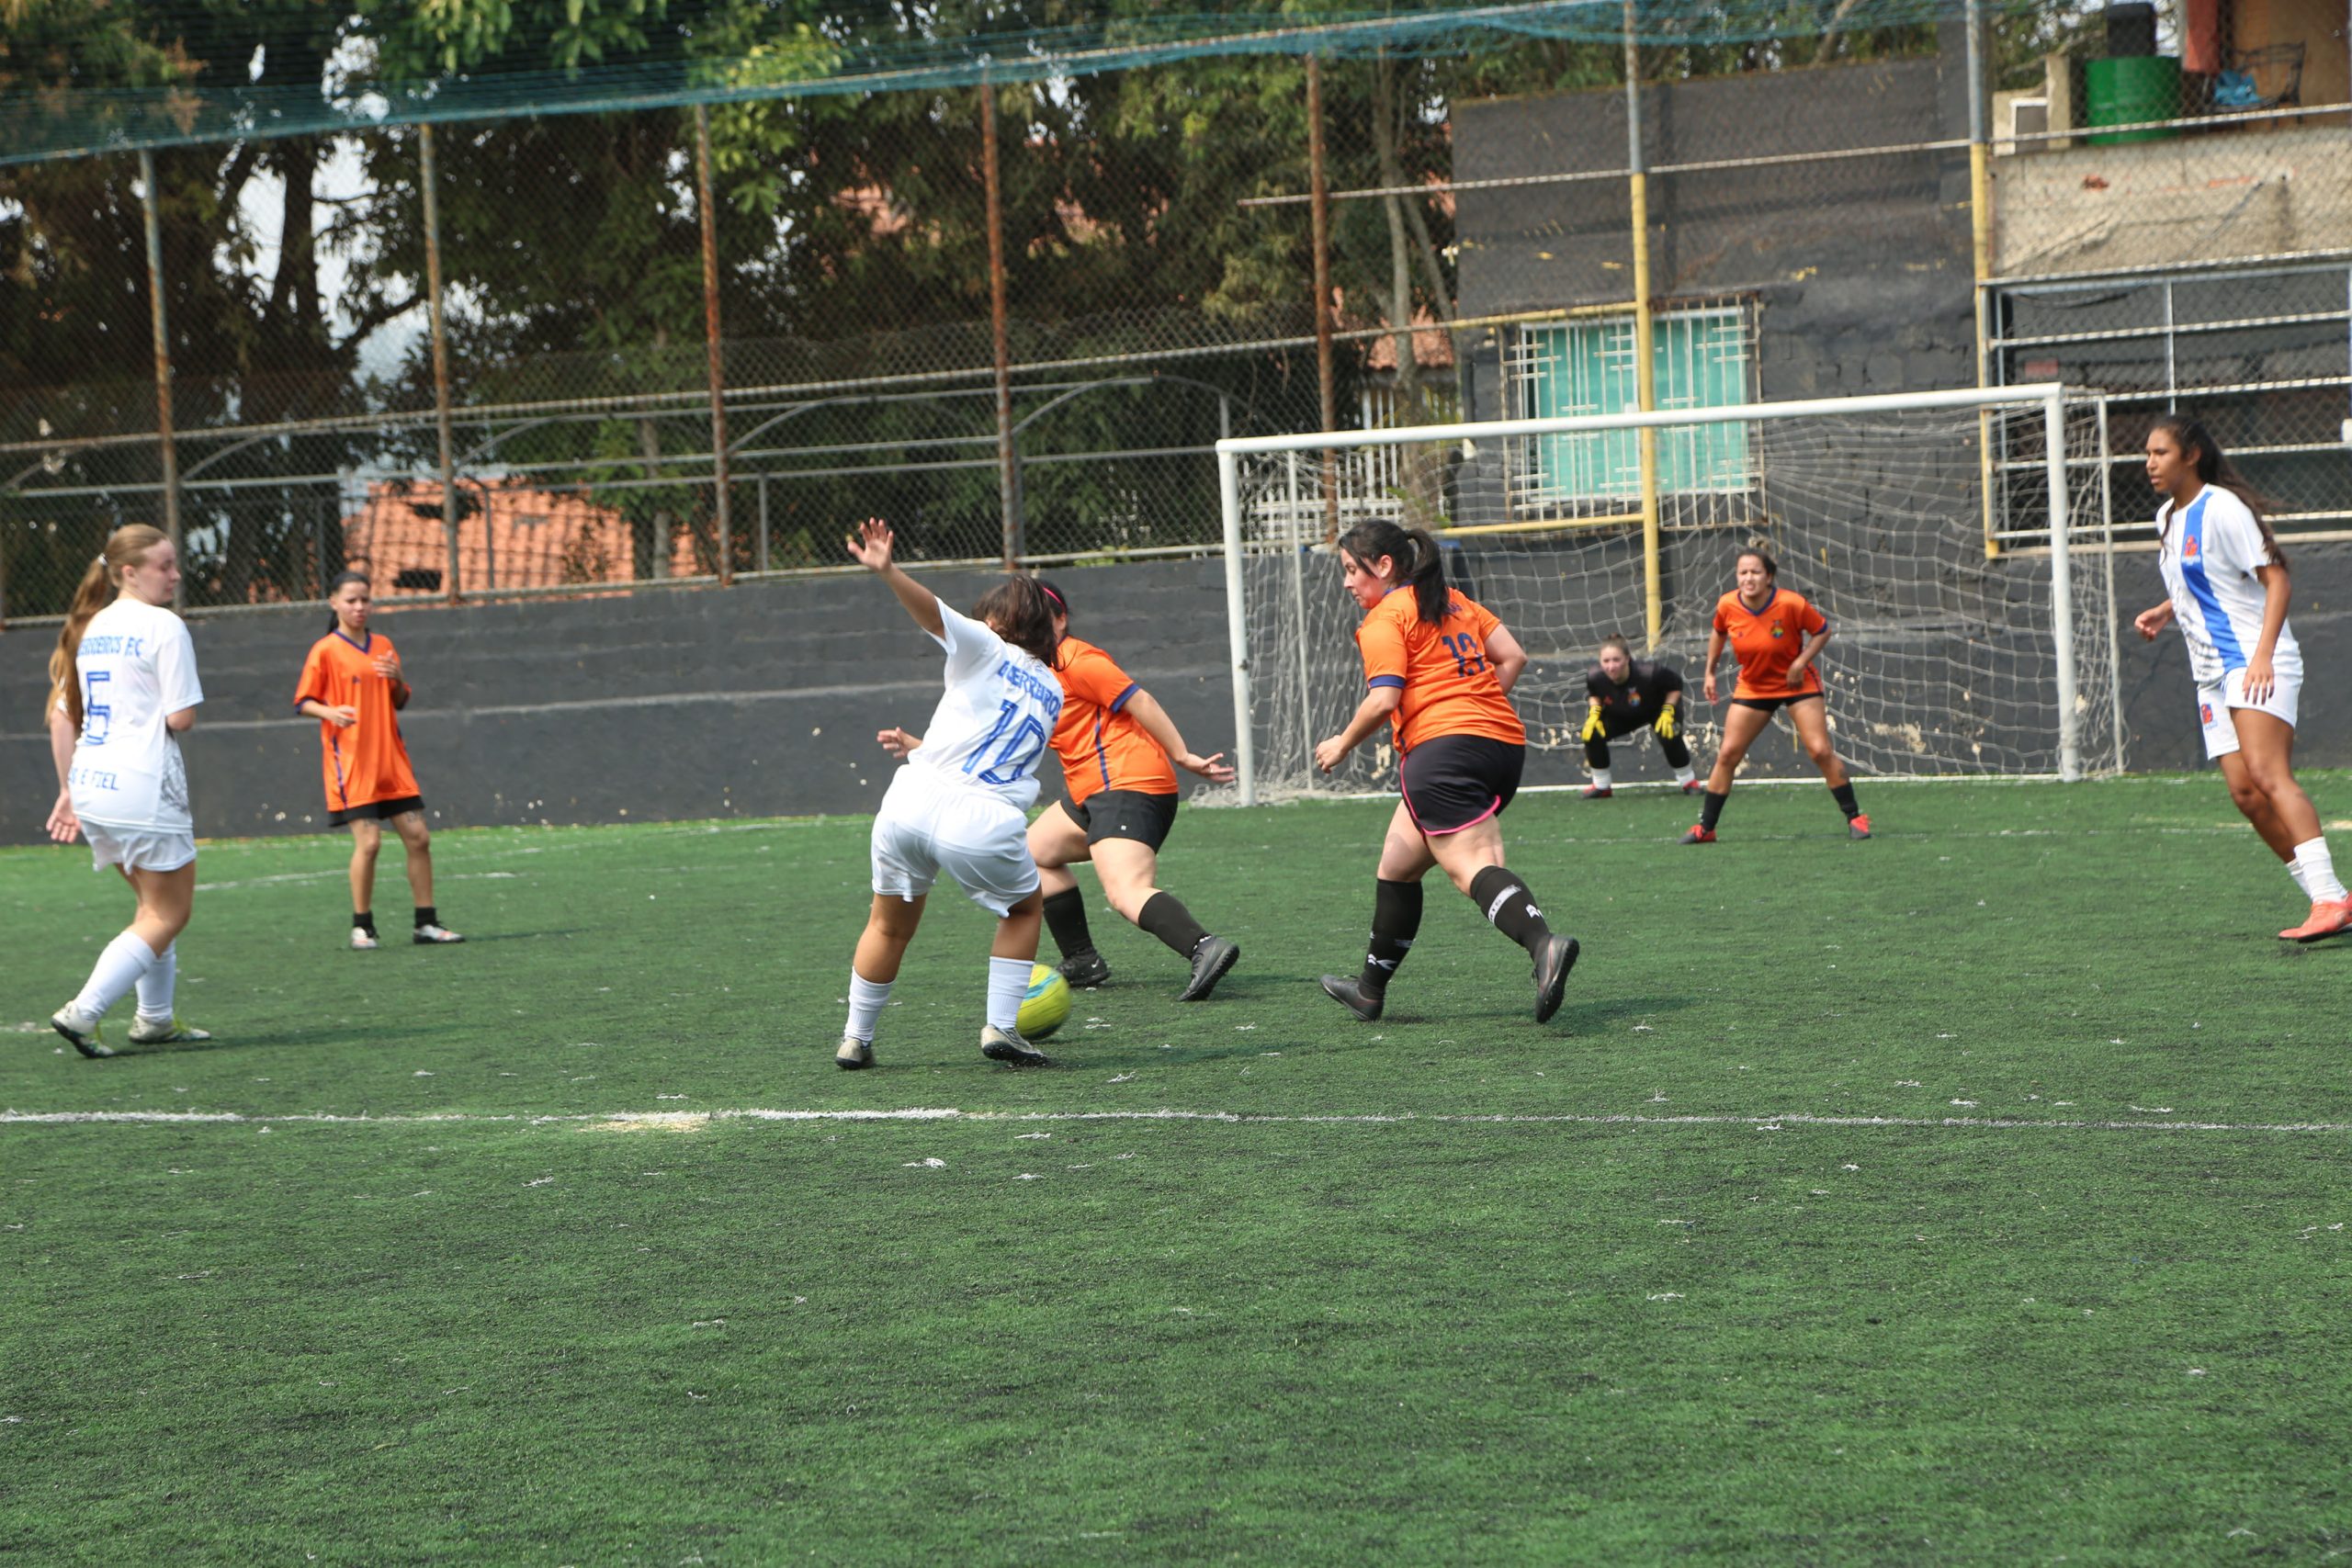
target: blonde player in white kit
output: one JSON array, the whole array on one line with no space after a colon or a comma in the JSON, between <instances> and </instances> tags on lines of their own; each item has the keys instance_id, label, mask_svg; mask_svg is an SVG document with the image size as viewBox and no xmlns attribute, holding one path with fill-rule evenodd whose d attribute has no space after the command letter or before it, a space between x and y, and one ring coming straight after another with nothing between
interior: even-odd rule
<instances>
[{"instance_id":1,"label":"blonde player in white kit","mask_svg":"<svg viewBox=\"0 0 2352 1568\"><path fill-rule=\"evenodd\" d=\"M2219 762L2236 805L2283 863L2311 903L2305 922L2279 932L2280 939L2308 943L2352 931L2352 898L2336 874L2316 811L2292 773L2291 756L2303 671L2300 649L2286 618L2291 588L2283 553L2259 511L2259 501L2200 423L2178 414L2158 419L2146 441L2150 483L2165 500L2158 513L2159 563L2168 599L2135 617L2135 628L2153 641L2167 623L2178 624L2188 649L2207 755Z\"/></svg>"},{"instance_id":2,"label":"blonde player in white kit","mask_svg":"<svg viewBox=\"0 0 2352 1568\"><path fill-rule=\"evenodd\" d=\"M187 624L169 609L181 575L174 544L157 529L137 524L115 530L78 586L51 660L50 720L63 777L48 825L52 839L70 842L77 832L89 841L96 868L118 867L134 889L139 902L133 922L104 949L81 993L52 1015L52 1026L87 1057L112 1055L98 1035L102 1016L123 996L136 989L139 1004L128 1038L141 1045L209 1038L179 1024L173 1013L176 937L188 922L194 891L196 851L185 767L175 735L191 728L202 697Z\"/></svg>"},{"instance_id":3,"label":"blonde player in white kit","mask_svg":"<svg viewBox=\"0 0 2352 1568\"><path fill-rule=\"evenodd\" d=\"M916 623L945 650L944 693L930 721L925 742L890 783L872 831L873 905L853 961L847 1027L834 1060L844 1070L871 1067L873 1033L937 874L944 870L1000 922L990 958L981 1053L992 1059L1019 1066L1043 1066L1048 1059L1016 1031L1017 1016L1035 959L1042 909L1039 874L1027 844L1025 811L1038 795L1036 766L1046 756L1064 700L1051 665L1056 642L1049 604L1032 578L1012 576L983 594L971 619L950 608L893 564L893 532L880 520L869 520L846 543L852 556L884 580Z\"/></svg>"}]
</instances>

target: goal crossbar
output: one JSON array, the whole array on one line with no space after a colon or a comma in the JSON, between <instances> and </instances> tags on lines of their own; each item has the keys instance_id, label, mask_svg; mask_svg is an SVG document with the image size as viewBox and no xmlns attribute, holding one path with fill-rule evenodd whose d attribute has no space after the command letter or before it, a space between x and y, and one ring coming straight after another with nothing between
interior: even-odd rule
<instances>
[{"instance_id":1,"label":"goal crossbar","mask_svg":"<svg viewBox=\"0 0 2352 1568\"><path fill-rule=\"evenodd\" d=\"M2042 412L2045 491L2049 525L2052 649L2054 656L2060 777L2071 781L2083 775L2072 616L2073 570L2070 546L2064 386L2043 382L2000 388L1969 388L1835 398L1779 400L1685 409L1223 438L1216 444L1219 478L1239 804L1253 805L1259 797L1251 686L1240 464L1243 457L1274 454L1498 441L1544 436L1928 411L2027 411L2038 406Z\"/></svg>"}]
</instances>

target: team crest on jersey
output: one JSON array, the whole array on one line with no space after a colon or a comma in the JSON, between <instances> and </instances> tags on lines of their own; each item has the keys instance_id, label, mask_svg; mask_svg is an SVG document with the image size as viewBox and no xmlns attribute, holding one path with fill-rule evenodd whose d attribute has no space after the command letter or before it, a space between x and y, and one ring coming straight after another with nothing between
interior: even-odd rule
<instances>
[{"instance_id":1,"label":"team crest on jersey","mask_svg":"<svg viewBox=\"0 0 2352 1568\"><path fill-rule=\"evenodd\" d=\"M1782 623L1776 620L1771 626L1770 636L1777 640L1785 637L1785 630Z\"/></svg>"},{"instance_id":2,"label":"team crest on jersey","mask_svg":"<svg viewBox=\"0 0 2352 1568\"><path fill-rule=\"evenodd\" d=\"M2199 554L2199 538L2194 534L2189 534L2185 538L2183 547L2183 558L2196 558Z\"/></svg>"}]
</instances>

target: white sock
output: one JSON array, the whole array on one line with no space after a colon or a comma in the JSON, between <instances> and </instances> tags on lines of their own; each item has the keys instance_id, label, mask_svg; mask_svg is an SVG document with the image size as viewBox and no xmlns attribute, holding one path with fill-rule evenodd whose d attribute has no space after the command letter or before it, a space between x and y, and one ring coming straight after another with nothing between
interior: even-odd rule
<instances>
[{"instance_id":1,"label":"white sock","mask_svg":"<svg viewBox=\"0 0 2352 1568\"><path fill-rule=\"evenodd\" d=\"M1609 789L1612 787L1612 770L1610 768L1589 769L1592 784L1597 788Z\"/></svg>"},{"instance_id":2,"label":"white sock","mask_svg":"<svg viewBox=\"0 0 2352 1568\"><path fill-rule=\"evenodd\" d=\"M101 1015L130 990L158 960L151 948L131 931L126 930L110 942L99 955L88 981L73 1004L76 1011L85 1016Z\"/></svg>"},{"instance_id":3,"label":"white sock","mask_svg":"<svg viewBox=\"0 0 2352 1568\"><path fill-rule=\"evenodd\" d=\"M2346 896L2346 890L2334 870L2331 852L2323 835L2296 846L2295 860L2303 872L2303 883L2311 899L2315 902L2343 902Z\"/></svg>"},{"instance_id":4,"label":"white sock","mask_svg":"<svg viewBox=\"0 0 2352 1568\"><path fill-rule=\"evenodd\" d=\"M173 1017L176 970L176 942L167 946L136 984L138 1019L151 1022L166 1022Z\"/></svg>"},{"instance_id":5,"label":"white sock","mask_svg":"<svg viewBox=\"0 0 2352 1568\"><path fill-rule=\"evenodd\" d=\"M1675 782L1679 784L1686 784L1695 782L1695 770L1689 765L1675 770Z\"/></svg>"},{"instance_id":6,"label":"white sock","mask_svg":"<svg viewBox=\"0 0 2352 1568\"><path fill-rule=\"evenodd\" d=\"M879 1015L890 994L894 982L872 982L861 977L853 968L849 990L849 1013L845 1035L870 1044Z\"/></svg>"},{"instance_id":7,"label":"white sock","mask_svg":"<svg viewBox=\"0 0 2352 1568\"><path fill-rule=\"evenodd\" d=\"M1018 1012L1027 990L1034 960L991 956L989 960L987 1007L987 1023L991 1027L1010 1032L1017 1032Z\"/></svg>"},{"instance_id":8,"label":"white sock","mask_svg":"<svg viewBox=\"0 0 2352 1568\"><path fill-rule=\"evenodd\" d=\"M2308 900L2312 897L2308 881L2305 868L2299 858L2290 858L2284 864L2284 868Z\"/></svg>"}]
</instances>

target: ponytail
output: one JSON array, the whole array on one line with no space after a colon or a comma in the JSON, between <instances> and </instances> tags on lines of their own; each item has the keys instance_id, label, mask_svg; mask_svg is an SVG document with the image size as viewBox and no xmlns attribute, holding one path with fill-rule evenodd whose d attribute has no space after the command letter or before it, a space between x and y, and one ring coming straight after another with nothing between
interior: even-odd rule
<instances>
[{"instance_id":1,"label":"ponytail","mask_svg":"<svg viewBox=\"0 0 2352 1568\"><path fill-rule=\"evenodd\" d=\"M1406 529L1385 520L1374 520L1357 525L1340 538L1339 547L1363 567L1385 556L1396 563L1396 587L1409 587L1414 591L1419 620L1430 626L1443 621L1451 608L1451 594L1446 583L1441 546L1431 534L1421 528Z\"/></svg>"},{"instance_id":2,"label":"ponytail","mask_svg":"<svg viewBox=\"0 0 2352 1568\"><path fill-rule=\"evenodd\" d=\"M1057 664L1057 641L1052 626L1052 604L1035 578L1014 575L986 591L974 608L974 617L991 626L1004 640L1053 669Z\"/></svg>"},{"instance_id":3,"label":"ponytail","mask_svg":"<svg viewBox=\"0 0 2352 1568\"><path fill-rule=\"evenodd\" d=\"M2184 456L2192 449L2198 454L2193 467L2202 485L2220 488L2236 496L2253 516L2273 564L2285 568L2288 560L2266 514L2273 504L2247 480L2199 422L2177 412L2161 415L2151 426L2151 434L2163 433L2170 434ZM2171 525L2167 516L2166 532Z\"/></svg>"},{"instance_id":4,"label":"ponytail","mask_svg":"<svg viewBox=\"0 0 2352 1568\"><path fill-rule=\"evenodd\" d=\"M110 602L118 587L118 573L168 536L148 525L132 524L115 529L107 537L100 554L93 558L74 590L59 637L49 661L50 690L43 723L62 694L74 728L78 732L85 719L81 686L76 677L75 661L79 644L91 619Z\"/></svg>"}]
</instances>

